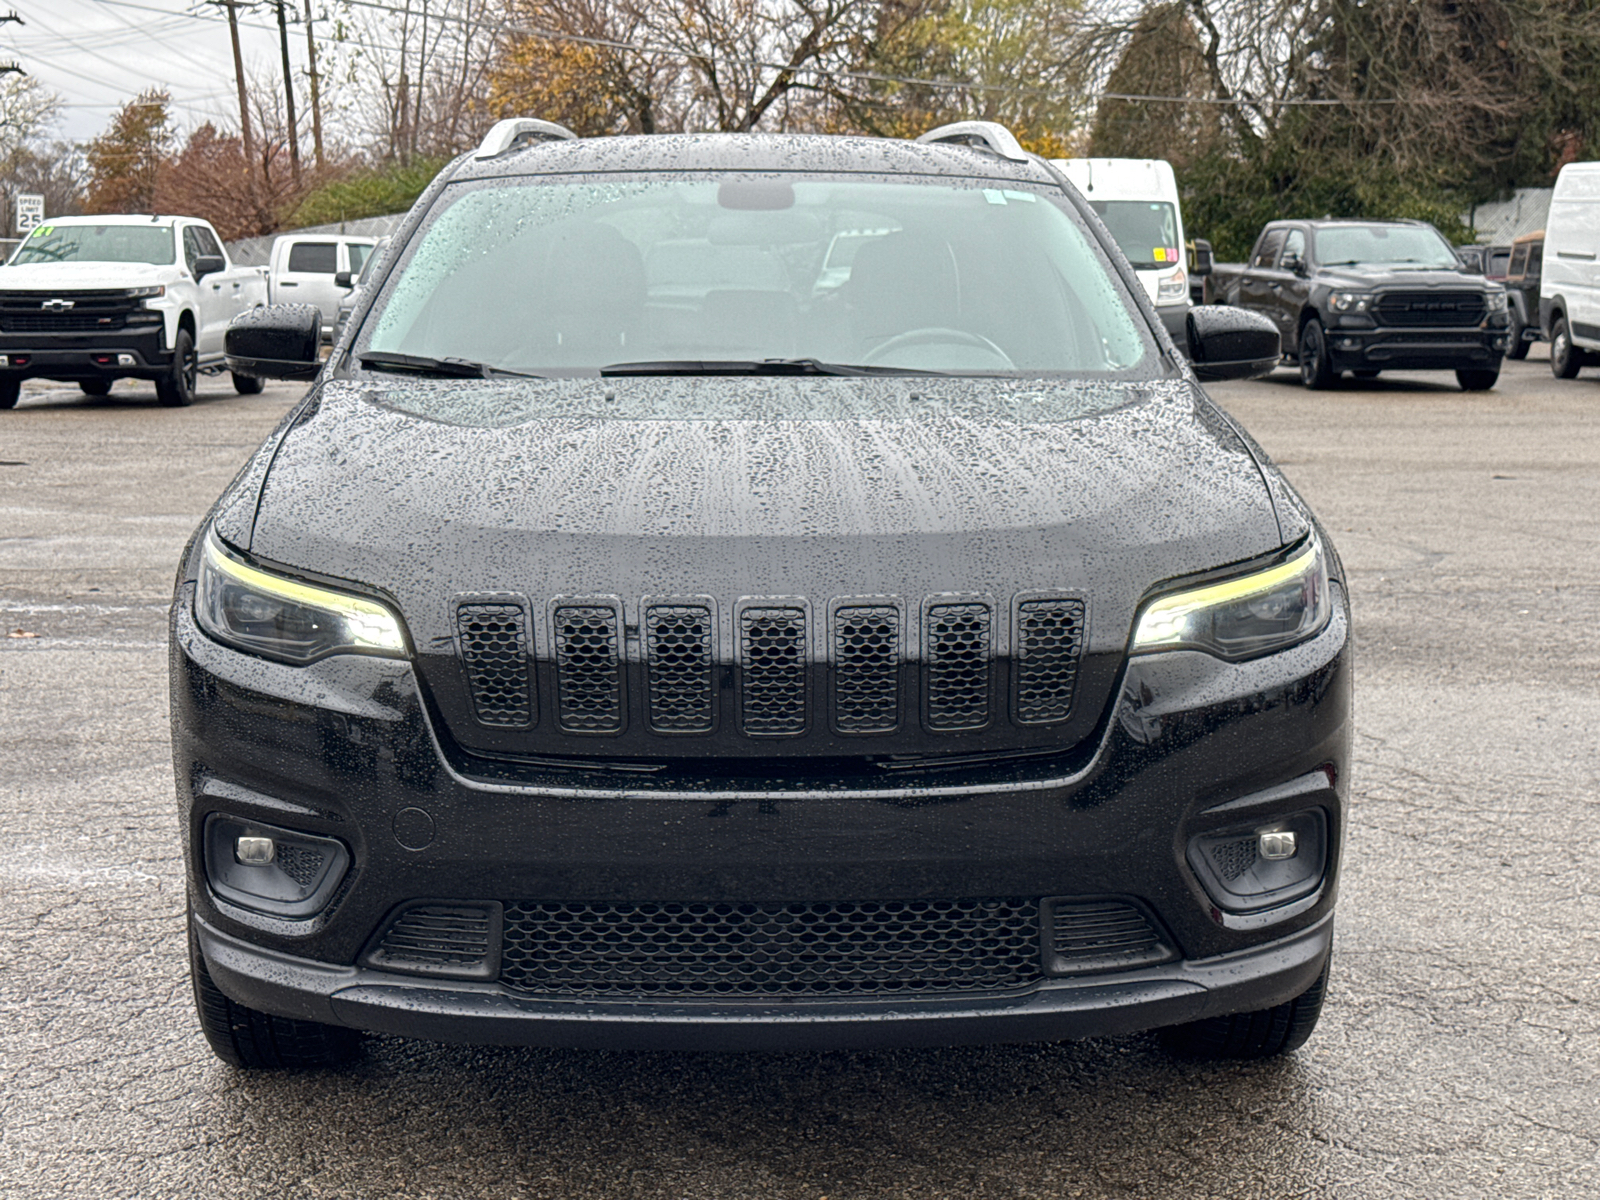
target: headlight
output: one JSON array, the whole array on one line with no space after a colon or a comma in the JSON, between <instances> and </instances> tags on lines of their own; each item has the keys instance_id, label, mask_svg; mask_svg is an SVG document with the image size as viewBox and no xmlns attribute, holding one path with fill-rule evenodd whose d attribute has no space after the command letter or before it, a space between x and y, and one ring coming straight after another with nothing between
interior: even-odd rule
<instances>
[{"instance_id":1,"label":"headlight","mask_svg":"<svg viewBox=\"0 0 1600 1200\"><path fill-rule=\"evenodd\" d=\"M1186 298L1188 294L1187 279L1184 271L1180 270L1174 274L1159 281L1157 291L1156 302L1160 304L1177 302Z\"/></svg>"},{"instance_id":2,"label":"headlight","mask_svg":"<svg viewBox=\"0 0 1600 1200\"><path fill-rule=\"evenodd\" d=\"M1329 306L1335 313L1367 313L1373 300L1372 294L1357 292L1339 292L1329 296Z\"/></svg>"},{"instance_id":3,"label":"headlight","mask_svg":"<svg viewBox=\"0 0 1600 1200\"><path fill-rule=\"evenodd\" d=\"M1331 600L1325 555L1315 538L1286 562L1263 571L1162 597L1147 605L1138 619L1132 649L1136 653L1182 648L1199 649L1228 660L1240 660L1286 648L1320 633L1331 617Z\"/></svg>"},{"instance_id":4,"label":"headlight","mask_svg":"<svg viewBox=\"0 0 1600 1200\"><path fill-rule=\"evenodd\" d=\"M163 296L165 292L164 284L127 289L127 298L134 299L154 298Z\"/></svg>"},{"instance_id":5,"label":"headlight","mask_svg":"<svg viewBox=\"0 0 1600 1200\"><path fill-rule=\"evenodd\" d=\"M1508 309L1509 302L1507 292L1503 289L1487 292L1487 307L1490 312L1504 311Z\"/></svg>"},{"instance_id":6,"label":"headlight","mask_svg":"<svg viewBox=\"0 0 1600 1200\"><path fill-rule=\"evenodd\" d=\"M306 584L254 568L227 553L213 535L207 535L195 597L195 616L202 629L216 640L248 652L299 665L336 653L361 653L404 658L407 647L398 619L388 608L370 600Z\"/></svg>"}]
</instances>

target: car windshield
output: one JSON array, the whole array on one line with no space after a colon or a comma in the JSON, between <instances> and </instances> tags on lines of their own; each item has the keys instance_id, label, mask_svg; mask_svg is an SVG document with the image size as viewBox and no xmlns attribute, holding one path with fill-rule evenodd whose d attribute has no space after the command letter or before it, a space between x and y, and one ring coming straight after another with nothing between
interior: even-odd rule
<instances>
[{"instance_id":1,"label":"car windshield","mask_svg":"<svg viewBox=\"0 0 1600 1200\"><path fill-rule=\"evenodd\" d=\"M1172 267L1181 262L1176 209L1171 203L1136 201L1091 201L1090 205L1106 224L1114 239L1135 268L1143 269Z\"/></svg>"},{"instance_id":2,"label":"car windshield","mask_svg":"<svg viewBox=\"0 0 1600 1200\"><path fill-rule=\"evenodd\" d=\"M531 374L591 374L608 367L631 373L692 373L710 364L796 364L939 374L1152 374L1158 361L1154 344L1086 226L1055 189L948 180L724 174L492 180L452 186L390 277L357 344L358 355L403 354Z\"/></svg>"},{"instance_id":3,"label":"car windshield","mask_svg":"<svg viewBox=\"0 0 1600 1200\"><path fill-rule=\"evenodd\" d=\"M46 225L39 227L23 242L11 265L66 262L114 262L171 265L175 262L173 234L170 226L144 224L70 225Z\"/></svg>"},{"instance_id":4,"label":"car windshield","mask_svg":"<svg viewBox=\"0 0 1600 1200\"><path fill-rule=\"evenodd\" d=\"M1456 270L1461 265L1451 245L1435 230L1427 226L1351 225L1324 228L1315 233L1318 259L1324 265L1387 265L1410 266Z\"/></svg>"}]
</instances>

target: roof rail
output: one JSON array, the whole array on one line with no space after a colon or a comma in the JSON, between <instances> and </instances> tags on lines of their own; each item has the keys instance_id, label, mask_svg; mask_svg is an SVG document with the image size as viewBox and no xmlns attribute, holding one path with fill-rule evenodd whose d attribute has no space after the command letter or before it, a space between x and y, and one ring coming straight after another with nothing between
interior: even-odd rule
<instances>
[{"instance_id":1,"label":"roof rail","mask_svg":"<svg viewBox=\"0 0 1600 1200\"><path fill-rule=\"evenodd\" d=\"M566 127L552 122L530 118L512 118L499 121L490 129L474 155L475 159L482 160L494 158L513 148L519 142L543 140L574 140L579 136Z\"/></svg>"},{"instance_id":2,"label":"roof rail","mask_svg":"<svg viewBox=\"0 0 1600 1200\"><path fill-rule=\"evenodd\" d=\"M1025 151L1012 133L1002 125L989 121L961 121L939 127L923 134L915 139L918 144L945 143L972 146L986 149L1000 157L1011 161L1024 162L1031 161L1031 156Z\"/></svg>"}]
</instances>

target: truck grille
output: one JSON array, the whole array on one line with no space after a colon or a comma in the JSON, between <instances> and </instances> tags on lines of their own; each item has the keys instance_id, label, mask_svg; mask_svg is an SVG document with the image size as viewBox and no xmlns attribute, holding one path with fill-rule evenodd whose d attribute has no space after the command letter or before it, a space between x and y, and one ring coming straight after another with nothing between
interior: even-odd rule
<instances>
[{"instance_id":1,"label":"truck grille","mask_svg":"<svg viewBox=\"0 0 1600 1200\"><path fill-rule=\"evenodd\" d=\"M1040 975L1040 905L1037 899L1008 898L837 903L777 903L508 904L505 909L501 983L519 992L551 996L625 998L853 997L1009 990L1036 982Z\"/></svg>"},{"instance_id":2,"label":"truck grille","mask_svg":"<svg viewBox=\"0 0 1600 1200\"><path fill-rule=\"evenodd\" d=\"M7 332L101 332L125 328L127 314L139 307L139 302L128 297L124 291L70 292L0 292L0 330ZM56 311L47 310L44 305L66 302L72 307Z\"/></svg>"},{"instance_id":3,"label":"truck grille","mask_svg":"<svg viewBox=\"0 0 1600 1200\"><path fill-rule=\"evenodd\" d=\"M1372 311L1377 323L1384 326L1415 327L1457 327L1477 325L1486 316L1485 298L1481 293L1470 291L1452 292L1385 292L1380 295Z\"/></svg>"}]
</instances>

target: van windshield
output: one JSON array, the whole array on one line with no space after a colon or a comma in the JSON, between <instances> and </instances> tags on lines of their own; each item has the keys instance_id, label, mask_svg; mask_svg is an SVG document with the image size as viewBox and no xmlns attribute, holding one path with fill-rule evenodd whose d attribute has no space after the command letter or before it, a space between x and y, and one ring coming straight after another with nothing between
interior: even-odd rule
<instances>
[{"instance_id":1,"label":"van windshield","mask_svg":"<svg viewBox=\"0 0 1600 1200\"><path fill-rule=\"evenodd\" d=\"M18 249L11 265L65 262L111 262L171 265L175 261L172 227L148 224L66 225L46 224L37 228Z\"/></svg>"},{"instance_id":2,"label":"van windshield","mask_svg":"<svg viewBox=\"0 0 1600 1200\"><path fill-rule=\"evenodd\" d=\"M502 179L451 185L380 295L357 354L463 359L503 371L545 375L657 366L660 373L726 373L728 363L801 362L866 370L963 374L1151 372L1158 358L1154 345L1099 245L1055 188L940 179L725 174Z\"/></svg>"},{"instance_id":3,"label":"van windshield","mask_svg":"<svg viewBox=\"0 0 1600 1200\"><path fill-rule=\"evenodd\" d=\"M1181 262L1176 208L1171 203L1138 201L1090 201L1090 205L1102 219L1132 266L1138 269L1172 268Z\"/></svg>"}]
</instances>

